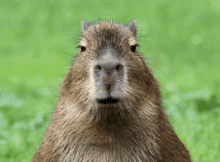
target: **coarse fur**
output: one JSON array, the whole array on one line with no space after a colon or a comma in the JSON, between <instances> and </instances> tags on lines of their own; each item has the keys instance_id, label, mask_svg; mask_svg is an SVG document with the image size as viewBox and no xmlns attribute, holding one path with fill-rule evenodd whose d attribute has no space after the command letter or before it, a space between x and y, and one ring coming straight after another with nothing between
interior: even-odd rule
<instances>
[{"instance_id":1,"label":"coarse fur","mask_svg":"<svg viewBox=\"0 0 220 162\"><path fill-rule=\"evenodd\" d=\"M87 49L81 48L67 73L64 77L59 90L59 95L56 106L42 142L40 146L32 158L32 162L190 162L190 155L187 149L177 136L168 120L162 105L158 83L151 71L137 50L131 52L131 46L137 45L135 20L134 19L129 22L127 26L112 22L102 22L91 24L83 20L82 23L82 30L80 46ZM124 73L121 78L121 83L114 92L121 95L120 102L113 104L99 104L95 99L99 89L96 85L93 68L100 52L104 48L111 48L115 50L119 57L124 68Z\"/></svg>"}]
</instances>

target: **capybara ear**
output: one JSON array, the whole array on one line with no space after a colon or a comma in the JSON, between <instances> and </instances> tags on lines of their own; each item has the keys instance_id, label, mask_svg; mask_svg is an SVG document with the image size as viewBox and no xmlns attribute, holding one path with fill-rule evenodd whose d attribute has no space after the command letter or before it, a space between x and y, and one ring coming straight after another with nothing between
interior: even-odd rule
<instances>
[{"instance_id":1,"label":"capybara ear","mask_svg":"<svg viewBox=\"0 0 220 162\"><path fill-rule=\"evenodd\" d=\"M133 33L134 37L136 37L137 29L136 31L135 21L137 20L133 19L127 24L127 26L132 33Z\"/></svg>"},{"instance_id":2,"label":"capybara ear","mask_svg":"<svg viewBox=\"0 0 220 162\"><path fill-rule=\"evenodd\" d=\"M88 29L88 28L91 24L90 25L87 21L83 20L82 21L82 30L81 28L82 33Z\"/></svg>"}]
</instances>

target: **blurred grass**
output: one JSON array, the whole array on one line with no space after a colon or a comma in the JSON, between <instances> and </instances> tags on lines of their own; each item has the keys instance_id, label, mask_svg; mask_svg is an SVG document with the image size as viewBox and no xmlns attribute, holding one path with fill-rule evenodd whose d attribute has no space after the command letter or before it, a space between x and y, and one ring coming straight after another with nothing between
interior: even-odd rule
<instances>
[{"instance_id":1,"label":"blurred grass","mask_svg":"<svg viewBox=\"0 0 220 162\"><path fill-rule=\"evenodd\" d=\"M40 144L51 114L55 106L58 89L62 78L66 72L77 51L77 38L79 38L82 18L92 22L112 18L118 22L127 23L133 18L137 19L138 34L139 38L140 50L160 83L164 106L174 128L180 138L188 148L195 162L220 161L220 89L220 68L219 64L220 58L220 31L220 0L184 0L174 1L170 0L164 1L102 1L95 0L79 1L72 1L68 0L62 1L41 0L35 1L21 0L13 1L0 0L0 7L0 85L0 161L6 162L17 161L29 161Z\"/></svg>"}]
</instances>

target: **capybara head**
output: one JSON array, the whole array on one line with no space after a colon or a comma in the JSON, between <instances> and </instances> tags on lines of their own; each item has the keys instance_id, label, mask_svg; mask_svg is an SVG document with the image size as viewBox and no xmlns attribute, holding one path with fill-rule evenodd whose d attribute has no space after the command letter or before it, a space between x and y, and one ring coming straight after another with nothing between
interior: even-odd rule
<instances>
[{"instance_id":1,"label":"capybara head","mask_svg":"<svg viewBox=\"0 0 220 162\"><path fill-rule=\"evenodd\" d=\"M135 20L131 20L126 26L113 22L102 22L91 24L82 20L82 28L81 39L78 46L79 50L76 57L62 81L56 106L43 140L38 150L33 157L33 162L46 161L79 161L83 162L118 161L122 162L135 161L148 161L152 162L165 161L191 161L189 153L172 128L161 105L159 87L157 81L152 74L150 69L142 58L137 49L136 29Z\"/></svg>"},{"instance_id":2,"label":"capybara head","mask_svg":"<svg viewBox=\"0 0 220 162\"><path fill-rule=\"evenodd\" d=\"M152 75L150 70L139 53L137 47L138 45L136 37L136 32L135 20L133 19L126 26L113 22L102 22L94 24L90 24L83 20L82 23L82 29L81 38L78 46L79 50L77 55L67 74L64 79L64 83L60 89L60 95L64 97L67 102L70 102L79 108L80 106L81 115L89 113L91 117L95 117L99 120L102 116L106 116L109 112L111 115L115 114L119 114L123 115L125 111L130 112L134 112L144 104L148 103L152 106L154 106L160 102L159 90L156 79Z\"/></svg>"}]
</instances>

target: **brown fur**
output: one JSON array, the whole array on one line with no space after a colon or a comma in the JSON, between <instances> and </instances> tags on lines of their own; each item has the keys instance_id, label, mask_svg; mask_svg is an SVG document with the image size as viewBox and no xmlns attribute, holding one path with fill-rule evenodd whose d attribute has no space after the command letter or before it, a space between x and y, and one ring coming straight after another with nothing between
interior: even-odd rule
<instances>
[{"instance_id":1,"label":"brown fur","mask_svg":"<svg viewBox=\"0 0 220 162\"><path fill-rule=\"evenodd\" d=\"M101 22L96 24L92 24L86 31L82 33L82 40L86 45L86 52L79 51L75 59L68 72L63 79L60 89L55 111L54 111L42 142L37 151L32 158L32 162L89 162L168 162L190 162L190 155L187 149L177 136L167 118L162 106L158 83L152 74L150 69L143 60L137 49L135 53L130 52L129 38L135 39L136 31L132 33L127 27L117 23L111 22ZM122 100L117 106L107 107L102 107L94 101L94 96L95 90L93 82L91 68L99 50L105 45L109 45L115 47L119 50L124 62L126 69L126 73L125 84L122 90L123 96Z\"/></svg>"}]
</instances>

